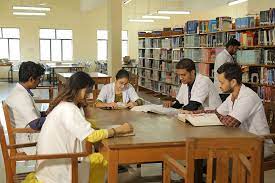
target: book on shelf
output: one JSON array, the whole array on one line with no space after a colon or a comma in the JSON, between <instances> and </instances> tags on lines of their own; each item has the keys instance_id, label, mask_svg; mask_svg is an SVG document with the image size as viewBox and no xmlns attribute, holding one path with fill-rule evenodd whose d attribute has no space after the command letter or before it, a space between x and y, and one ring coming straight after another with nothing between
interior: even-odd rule
<instances>
[{"instance_id":1,"label":"book on shelf","mask_svg":"<svg viewBox=\"0 0 275 183\"><path fill-rule=\"evenodd\" d=\"M145 48L145 40L143 39L139 39L139 48Z\"/></svg>"},{"instance_id":2,"label":"book on shelf","mask_svg":"<svg viewBox=\"0 0 275 183\"><path fill-rule=\"evenodd\" d=\"M184 39L184 43L185 47L199 47L200 45L200 36L198 35L186 35Z\"/></svg>"},{"instance_id":3,"label":"book on shelf","mask_svg":"<svg viewBox=\"0 0 275 183\"><path fill-rule=\"evenodd\" d=\"M230 17L218 17L216 18L217 24L217 30L221 31L225 31L233 29L232 28L232 18Z\"/></svg>"},{"instance_id":4,"label":"book on shelf","mask_svg":"<svg viewBox=\"0 0 275 183\"><path fill-rule=\"evenodd\" d=\"M225 46L228 41L232 38L236 38L236 32L217 32L216 37L217 46Z\"/></svg>"},{"instance_id":5,"label":"book on shelf","mask_svg":"<svg viewBox=\"0 0 275 183\"><path fill-rule=\"evenodd\" d=\"M153 50L151 49L146 49L145 52L145 57L148 58L153 58Z\"/></svg>"},{"instance_id":6,"label":"book on shelf","mask_svg":"<svg viewBox=\"0 0 275 183\"><path fill-rule=\"evenodd\" d=\"M266 50L263 50L262 53L263 64L275 64L275 49L270 49Z\"/></svg>"},{"instance_id":7,"label":"book on shelf","mask_svg":"<svg viewBox=\"0 0 275 183\"><path fill-rule=\"evenodd\" d=\"M184 52L181 48L180 50L173 50L172 54L173 52L172 56L172 60L181 60L184 56Z\"/></svg>"},{"instance_id":8,"label":"book on shelf","mask_svg":"<svg viewBox=\"0 0 275 183\"><path fill-rule=\"evenodd\" d=\"M147 38L145 38L145 47L148 48L152 48L153 46L153 39Z\"/></svg>"},{"instance_id":9,"label":"book on shelf","mask_svg":"<svg viewBox=\"0 0 275 183\"><path fill-rule=\"evenodd\" d=\"M215 47L216 45L216 36L215 34L212 34L208 35L200 35L200 41L199 39L200 43L200 47Z\"/></svg>"},{"instance_id":10,"label":"book on shelf","mask_svg":"<svg viewBox=\"0 0 275 183\"><path fill-rule=\"evenodd\" d=\"M275 89L271 87L261 86L263 87L258 87L257 92L259 96L264 102L268 102L275 101L275 96L274 98L275 94L274 96L275 92Z\"/></svg>"},{"instance_id":11,"label":"book on shelf","mask_svg":"<svg viewBox=\"0 0 275 183\"><path fill-rule=\"evenodd\" d=\"M184 52L184 58L188 58L194 61L200 62L201 60L201 53L202 49L186 49Z\"/></svg>"},{"instance_id":12,"label":"book on shelf","mask_svg":"<svg viewBox=\"0 0 275 183\"><path fill-rule=\"evenodd\" d=\"M185 27L187 34L191 34L198 33L198 20L195 20L191 21L187 21L185 25Z\"/></svg>"},{"instance_id":13,"label":"book on shelf","mask_svg":"<svg viewBox=\"0 0 275 183\"><path fill-rule=\"evenodd\" d=\"M210 48L212 49L202 49L201 52L201 60L200 58L201 62L207 63L214 62L215 62L216 56L216 49L214 48Z\"/></svg>"},{"instance_id":14,"label":"book on shelf","mask_svg":"<svg viewBox=\"0 0 275 183\"><path fill-rule=\"evenodd\" d=\"M160 76L159 71L155 70L153 70L152 77L152 79L157 81L160 80Z\"/></svg>"},{"instance_id":15,"label":"book on shelf","mask_svg":"<svg viewBox=\"0 0 275 183\"><path fill-rule=\"evenodd\" d=\"M161 57L161 50L159 49L154 49L153 52L153 58L156 59L160 59Z\"/></svg>"},{"instance_id":16,"label":"book on shelf","mask_svg":"<svg viewBox=\"0 0 275 183\"><path fill-rule=\"evenodd\" d=\"M158 38L154 39L153 40L153 48L161 48L162 46L162 40Z\"/></svg>"},{"instance_id":17,"label":"book on shelf","mask_svg":"<svg viewBox=\"0 0 275 183\"><path fill-rule=\"evenodd\" d=\"M145 57L145 50L140 50L138 51L139 53L139 57Z\"/></svg>"},{"instance_id":18,"label":"book on shelf","mask_svg":"<svg viewBox=\"0 0 275 183\"><path fill-rule=\"evenodd\" d=\"M240 29L249 28L255 27L255 22L256 22L254 17L240 17L242 18L237 18L235 19L235 23L236 29Z\"/></svg>"},{"instance_id":19,"label":"book on shelf","mask_svg":"<svg viewBox=\"0 0 275 183\"><path fill-rule=\"evenodd\" d=\"M198 33L202 33L215 32L217 31L217 21L215 20L200 20L199 22L198 29Z\"/></svg>"},{"instance_id":20,"label":"book on shelf","mask_svg":"<svg viewBox=\"0 0 275 183\"><path fill-rule=\"evenodd\" d=\"M166 60L171 60L172 58L172 50L162 49L161 52L161 59Z\"/></svg>"},{"instance_id":21,"label":"book on shelf","mask_svg":"<svg viewBox=\"0 0 275 183\"><path fill-rule=\"evenodd\" d=\"M216 32L217 30L217 22L214 18L214 20L209 20L208 28L209 32Z\"/></svg>"},{"instance_id":22,"label":"book on shelf","mask_svg":"<svg viewBox=\"0 0 275 183\"><path fill-rule=\"evenodd\" d=\"M249 31L245 32L236 32L236 38L241 44L241 46L246 47L250 46L254 46L258 45L258 34L256 32L252 32Z\"/></svg>"},{"instance_id":23,"label":"book on shelf","mask_svg":"<svg viewBox=\"0 0 275 183\"><path fill-rule=\"evenodd\" d=\"M266 25L275 24L275 8L270 8L269 10L261 11L260 12L260 25Z\"/></svg>"},{"instance_id":24,"label":"book on shelf","mask_svg":"<svg viewBox=\"0 0 275 183\"><path fill-rule=\"evenodd\" d=\"M275 46L275 28L267 30L259 30L258 33L258 45L270 46L274 45L272 46Z\"/></svg>"},{"instance_id":25,"label":"book on shelf","mask_svg":"<svg viewBox=\"0 0 275 183\"><path fill-rule=\"evenodd\" d=\"M145 67L145 59L139 58L139 64L138 62L139 67Z\"/></svg>"},{"instance_id":26,"label":"book on shelf","mask_svg":"<svg viewBox=\"0 0 275 183\"><path fill-rule=\"evenodd\" d=\"M168 49L172 48L172 38L163 38L165 39L161 39L161 42L162 48L170 48Z\"/></svg>"},{"instance_id":27,"label":"book on shelf","mask_svg":"<svg viewBox=\"0 0 275 183\"><path fill-rule=\"evenodd\" d=\"M198 72L203 75L210 77L213 77L211 76L210 65L209 64L201 63L199 63L198 66Z\"/></svg>"},{"instance_id":28,"label":"book on shelf","mask_svg":"<svg viewBox=\"0 0 275 183\"><path fill-rule=\"evenodd\" d=\"M172 40L172 48L177 48L185 46L184 45L184 37L182 36L178 37L173 37Z\"/></svg>"},{"instance_id":29,"label":"book on shelf","mask_svg":"<svg viewBox=\"0 0 275 183\"><path fill-rule=\"evenodd\" d=\"M173 31L173 32L181 34L185 33L184 32L184 28L180 27L176 27L172 29Z\"/></svg>"},{"instance_id":30,"label":"book on shelf","mask_svg":"<svg viewBox=\"0 0 275 183\"><path fill-rule=\"evenodd\" d=\"M257 49L258 50L241 50L237 51L237 62L240 64L244 64L242 65L249 64L261 64L261 50Z\"/></svg>"}]
</instances>

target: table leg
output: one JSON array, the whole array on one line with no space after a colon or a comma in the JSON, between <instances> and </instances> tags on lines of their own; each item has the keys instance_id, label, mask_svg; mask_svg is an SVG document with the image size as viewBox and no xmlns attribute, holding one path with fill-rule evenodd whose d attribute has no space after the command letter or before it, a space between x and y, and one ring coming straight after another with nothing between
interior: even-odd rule
<instances>
[{"instance_id":1,"label":"table leg","mask_svg":"<svg viewBox=\"0 0 275 183\"><path fill-rule=\"evenodd\" d=\"M109 152L108 169L108 183L117 183L118 181L118 151L116 150L110 150Z\"/></svg>"}]
</instances>

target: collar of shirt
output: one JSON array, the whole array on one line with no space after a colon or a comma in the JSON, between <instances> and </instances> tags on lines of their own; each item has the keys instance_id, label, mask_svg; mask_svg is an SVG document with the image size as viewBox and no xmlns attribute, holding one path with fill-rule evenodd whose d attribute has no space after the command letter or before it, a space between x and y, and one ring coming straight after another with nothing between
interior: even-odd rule
<instances>
[{"instance_id":1,"label":"collar of shirt","mask_svg":"<svg viewBox=\"0 0 275 183\"><path fill-rule=\"evenodd\" d=\"M20 85L33 97L34 95L31 91L30 89L26 89L21 83Z\"/></svg>"}]
</instances>

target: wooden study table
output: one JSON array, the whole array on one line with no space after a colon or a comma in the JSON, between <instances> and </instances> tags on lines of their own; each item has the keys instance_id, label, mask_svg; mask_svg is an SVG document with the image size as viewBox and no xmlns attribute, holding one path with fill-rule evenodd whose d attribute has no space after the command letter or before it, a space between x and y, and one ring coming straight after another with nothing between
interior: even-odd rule
<instances>
[{"instance_id":1,"label":"wooden study table","mask_svg":"<svg viewBox=\"0 0 275 183\"><path fill-rule=\"evenodd\" d=\"M91 109L88 115L96 121L97 128L110 128L111 125L118 125L128 121L134 126L135 136L112 138L104 140L100 143L100 151L108 161L108 183L114 183L118 182L118 164L132 164L150 162L159 162L163 161L163 155L168 154L172 157L179 160L185 160L185 142L187 138L213 138L214 143L216 138L255 138L255 135L242 131L237 128L217 127L194 127L188 124L182 122L173 117L166 116L147 113L133 112L126 110L113 110Z\"/></svg>"},{"instance_id":2,"label":"wooden study table","mask_svg":"<svg viewBox=\"0 0 275 183\"><path fill-rule=\"evenodd\" d=\"M54 82L55 80L55 70L58 69L68 69L68 72L77 71L82 71L85 67L81 65L72 63L57 64L55 63L47 63L46 65L50 70L50 83L56 83Z\"/></svg>"},{"instance_id":3,"label":"wooden study table","mask_svg":"<svg viewBox=\"0 0 275 183\"><path fill-rule=\"evenodd\" d=\"M10 68L8 72L8 80L7 78L8 82L13 82L13 64L10 62L7 63L0 63L0 67L10 67Z\"/></svg>"}]
</instances>

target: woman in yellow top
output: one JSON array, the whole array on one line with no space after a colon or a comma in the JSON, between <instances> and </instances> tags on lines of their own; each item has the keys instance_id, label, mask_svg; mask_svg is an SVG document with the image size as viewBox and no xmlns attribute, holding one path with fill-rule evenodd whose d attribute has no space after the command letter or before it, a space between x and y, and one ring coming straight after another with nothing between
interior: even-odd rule
<instances>
[{"instance_id":1,"label":"woman in yellow top","mask_svg":"<svg viewBox=\"0 0 275 183\"><path fill-rule=\"evenodd\" d=\"M84 72L77 72L70 78L64 90L53 102L50 107L48 116L39 135L37 146L37 154L48 154L71 153L82 152L83 147L82 145L83 141L96 142L106 138L112 137L116 134L122 134L131 132L132 128L130 124L126 123L116 128L109 129L95 130L91 128L91 124L85 119L86 97L88 93L92 91L94 82L89 75ZM59 160L41 160L37 161L36 171L35 176L32 175L27 178L34 179L38 182L49 183L67 183L71 182L71 162L65 159ZM89 158L92 163L99 160L99 162L106 166L106 161L104 162L102 155L95 153L90 156ZM101 181L97 180L93 180L94 183L102 182L103 177L101 177ZM91 170L94 174L97 170ZM79 176L80 179L86 177ZM92 165L92 167L101 167ZM99 175L93 177L99 178ZM84 168L81 172L85 172ZM89 170L87 174L89 178ZM98 173L102 175L102 171ZM26 182L30 181L26 179ZM81 164L79 168L81 169ZM82 180L78 182L83 182Z\"/></svg>"},{"instance_id":2,"label":"woman in yellow top","mask_svg":"<svg viewBox=\"0 0 275 183\"><path fill-rule=\"evenodd\" d=\"M135 106L142 105L143 103L142 99L140 99L132 85L129 82L129 78L130 78L129 74L126 70L122 69L121 68L116 75L116 81L112 83L108 84L104 86L103 87L100 92L96 102L96 107L101 108L107 107L108 108L114 108L112 109L119 107L117 103L122 103L126 106L124 107L132 108Z\"/></svg>"}]
</instances>

